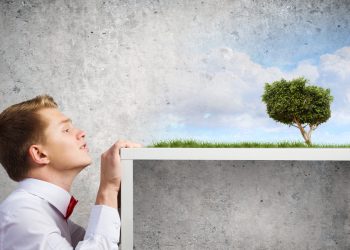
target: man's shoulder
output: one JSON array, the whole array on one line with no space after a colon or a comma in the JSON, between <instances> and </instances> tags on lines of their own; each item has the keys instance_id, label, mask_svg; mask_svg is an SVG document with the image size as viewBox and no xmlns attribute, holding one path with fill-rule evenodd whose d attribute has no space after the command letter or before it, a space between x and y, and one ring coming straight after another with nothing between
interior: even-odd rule
<instances>
[{"instance_id":1,"label":"man's shoulder","mask_svg":"<svg viewBox=\"0 0 350 250\"><path fill-rule=\"evenodd\" d=\"M62 227L57 224L56 217L58 217L58 213L50 205L47 201L22 189L17 189L10 194L0 205L0 249L28 249L38 249L38 243L43 242L47 239L47 235L51 234L60 235Z\"/></svg>"},{"instance_id":2,"label":"man's shoulder","mask_svg":"<svg viewBox=\"0 0 350 250\"><path fill-rule=\"evenodd\" d=\"M10 217L15 215L19 216L23 215L24 216L30 215L32 213L36 211L40 212L40 208L44 206L45 201L39 197L31 194L26 191L22 189L16 189L9 195L0 203L0 216L6 216ZM35 208L34 210L32 209Z\"/></svg>"}]
</instances>

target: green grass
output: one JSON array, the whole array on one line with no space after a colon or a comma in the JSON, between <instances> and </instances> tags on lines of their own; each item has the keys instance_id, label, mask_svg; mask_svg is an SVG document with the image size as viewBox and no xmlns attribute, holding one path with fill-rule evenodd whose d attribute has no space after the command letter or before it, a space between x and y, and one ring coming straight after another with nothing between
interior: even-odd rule
<instances>
[{"instance_id":1,"label":"green grass","mask_svg":"<svg viewBox=\"0 0 350 250\"><path fill-rule=\"evenodd\" d=\"M294 141L296 142L290 141L284 141L272 143L268 142L237 142L229 143L217 142L213 142L199 141L191 139L178 139L174 140L167 140L163 141L155 142L146 147L157 148L350 148L350 144L313 144L312 146L308 146L303 142Z\"/></svg>"}]
</instances>

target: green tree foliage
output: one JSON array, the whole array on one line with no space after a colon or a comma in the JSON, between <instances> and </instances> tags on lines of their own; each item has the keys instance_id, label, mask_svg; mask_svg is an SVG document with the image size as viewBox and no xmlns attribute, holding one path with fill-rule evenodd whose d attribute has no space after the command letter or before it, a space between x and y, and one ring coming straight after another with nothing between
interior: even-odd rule
<instances>
[{"instance_id":1,"label":"green tree foliage","mask_svg":"<svg viewBox=\"0 0 350 250\"><path fill-rule=\"evenodd\" d=\"M330 89L325 89L321 87L310 85L307 79L301 77L288 81L281 79L280 81L276 81L270 84L265 82L265 90L261 100L266 104L268 115L276 121L291 126L297 127L300 131L304 139L306 144L311 145L311 134L320 124L325 122L330 118L331 114L330 105L333 100L333 97L330 93ZM307 125L309 129L307 132Z\"/></svg>"}]
</instances>

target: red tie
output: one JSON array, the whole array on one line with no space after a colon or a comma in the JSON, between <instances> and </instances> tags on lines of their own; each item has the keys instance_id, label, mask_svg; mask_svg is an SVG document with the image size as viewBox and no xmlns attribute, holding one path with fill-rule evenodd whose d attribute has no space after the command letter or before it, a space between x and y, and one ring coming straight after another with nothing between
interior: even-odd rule
<instances>
[{"instance_id":1,"label":"red tie","mask_svg":"<svg viewBox=\"0 0 350 250\"><path fill-rule=\"evenodd\" d=\"M67 220L72 213L74 208L78 201L79 200L76 200L72 195L70 201L70 202L67 208L66 214L64 218Z\"/></svg>"}]
</instances>

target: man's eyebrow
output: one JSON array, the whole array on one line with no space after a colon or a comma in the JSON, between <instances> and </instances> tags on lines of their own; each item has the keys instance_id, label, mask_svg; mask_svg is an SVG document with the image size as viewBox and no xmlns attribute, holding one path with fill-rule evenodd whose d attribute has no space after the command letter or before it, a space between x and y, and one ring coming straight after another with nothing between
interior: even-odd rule
<instances>
[{"instance_id":1,"label":"man's eyebrow","mask_svg":"<svg viewBox=\"0 0 350 250\"><path fill-rule=\"evenodd\" d=\"M72 120L69 118L66 119L59 122L59 125L66 123L72 123Z\"/></svg>"}]
</instances>

